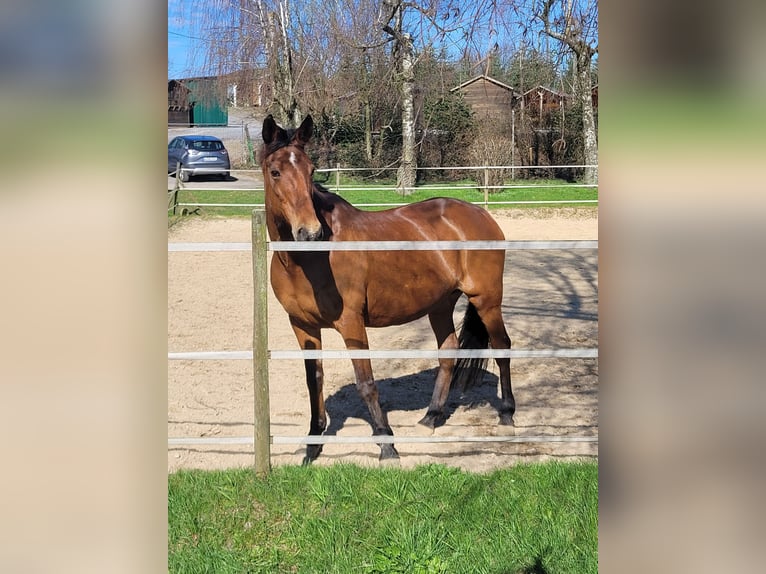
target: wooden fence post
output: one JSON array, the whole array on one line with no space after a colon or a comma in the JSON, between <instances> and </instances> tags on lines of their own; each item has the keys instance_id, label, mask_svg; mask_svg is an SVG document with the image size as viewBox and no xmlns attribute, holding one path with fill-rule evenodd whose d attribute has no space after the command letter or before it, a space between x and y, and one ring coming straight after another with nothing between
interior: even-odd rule
<instances>
[{"instance_id":1,"label":"wooden fence post","mask_svg":"<svg viewBox=\"0 0 766 574\"><path fill-rule=\"evenodd\" d=\"M177 167L176 171L174 188L172 198L172 212L175 216L177 212L178 196L180 185L179 181L181 166L180 162L177 162Z\"/></svg>"},{"instance_id":2,"label":"wooden fence post","mask_svg":"<svg viewBox=\"0 0 766 574\"><path fill-rule=\"evenodd\" d=\"M254 297L253 348L254 396L254 437L255 473L262 477L270 473L270 415L269 392L268 351L268 309L266 219L265 210L257 209L252 212L252 252Z\"/></svg>"}]
</instances>

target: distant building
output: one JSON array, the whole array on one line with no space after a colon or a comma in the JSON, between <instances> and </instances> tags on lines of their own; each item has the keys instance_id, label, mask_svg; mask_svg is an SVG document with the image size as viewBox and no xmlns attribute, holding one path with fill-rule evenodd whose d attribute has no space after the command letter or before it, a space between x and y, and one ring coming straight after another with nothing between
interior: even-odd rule
<instances>
[{"instance_id":1,"label":"distant building","mask_svg":"<svg viewBox=\"0 0 766 574\"><path fill-rule=\"evenodd\" d=\"M541 85L539 85L523 93L521 97L525 110L528 114L534 117L542 117L547 113L558 110L565 106L569 105L571 99L571 95L551 89Z\"/></svg>"},{"instance_id":2,"label":"distant building","mask_svg":"<svg viewBox=\"0 0 766 574\"><path fill-rule=\"evenodd\" d=\"M189 89L179 81L171 79L168 83L168 125L188 126L192 123L191 109L191 105L189 101Z\"/></svg>"},{"instance_id":3,"label":"distant building","mask_svg":"<svg viewBox=\"0 0 766 574\"><path fill-rule=\"evenodd\" d=\"M463 96L464 101L469 105L477 118L486 119L495 119L508 117L518 94L514 88L486 75L479 75L451 89L451 92L460 92Z\"/></svg>"},{"instance_id":4,"label":"distant building","mask_svg":"<svg viewBox=\"0 0 766 574\"><path fill-rule=\"evenodd\" d=\"M189 126L200 125L212 125L216 126L228 124L228 114L226 92L221 89L221 82L215 77L200 77L186 79L172 80L168 81L168 124Z\"/></svg>"},{"instance_id":5,"label":"distant building","mask_svg":"<svg viewBox=\"0 0 766 574\"><path fill-rule=\"evenodd\" d=\"M265 81L266 72L258 69L244 69L220 76L219 80L221 85L225 85L229 104L234 107L256 107L267 106L270 101L270 93L268 87L268 82Z\"/></svg>"}]
</instances>

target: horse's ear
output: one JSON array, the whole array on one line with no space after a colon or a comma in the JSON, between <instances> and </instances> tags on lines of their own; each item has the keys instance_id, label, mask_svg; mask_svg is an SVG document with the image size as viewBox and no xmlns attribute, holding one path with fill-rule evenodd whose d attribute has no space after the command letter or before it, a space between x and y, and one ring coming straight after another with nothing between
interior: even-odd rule
<instances>
[{"instance_id":1,"label":"horse's ear","mask_svg":"<svg viewBox=\"0 0 766 574\"><path fill-rule=\"evenodd\" d=\"M313 118L308 114L299 127L293 135L292 142L302 147L309 142L313 134Z\"/></svg>"},{"instance_id":2,"label":"horse's ear","mask_svg":"<svg viewBox=\"0 0 766 574\"><path fill-rule=\"evenodd\" d=\"M270 144L278 138L285 138L287 134L284 130L277 125L271 114L264 119L262 130L262 136L265 143Z\"/></svg>"}]
</instances>

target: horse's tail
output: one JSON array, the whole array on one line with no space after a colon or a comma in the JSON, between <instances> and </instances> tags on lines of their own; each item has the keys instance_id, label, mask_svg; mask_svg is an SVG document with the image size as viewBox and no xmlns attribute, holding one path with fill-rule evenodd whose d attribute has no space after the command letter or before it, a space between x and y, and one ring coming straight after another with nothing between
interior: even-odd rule
<instances>
[{"instance_id":1,"label":"horse's tail","mask_svg":"<svg viewBox=\"0 0 766 574\"><path fill-rule=\"evenodd\" d=\"M474 305L469 303L464 316L458 339L460 349L487 349L489 345L489 334ZM455 365L450 386L454 389L457 385L464 390L480 382L487 364L488 358L458 358Z\"/></svg>"}]
</instances>

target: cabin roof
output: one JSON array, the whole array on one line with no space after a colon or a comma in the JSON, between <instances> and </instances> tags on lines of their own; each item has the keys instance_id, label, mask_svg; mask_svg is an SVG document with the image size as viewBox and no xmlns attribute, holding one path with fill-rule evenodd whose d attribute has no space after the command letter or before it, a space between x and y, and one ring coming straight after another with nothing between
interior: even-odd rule
<instances>
[{"instance_id":1,"label":"cabin roof","mask_svg":"<svg viewBox=\"0 0 766 574\"><path fill-rule=\"evenodd\" d=\"M455 87L450 90L452 92L459 90L468 86L480 80L484 80L500 87L509 91L514 92L514 88L495 79L488 76L482 74L471 79Z\"/></svg>"},{"instance_id":2,"label":"cabin roof","mask_svg":"<svg viewBox=\"0 0 766 574\"><path fill-rule=\"evenodd\" d=\"M570 94L569 94L552 89L542 85L538 85L532 88L531 88L523 93L524 97L525 96L533 92L538 92L536 91L542 90L551 93L560 97L570 97Z\"/></svg>"}]
</instances>

